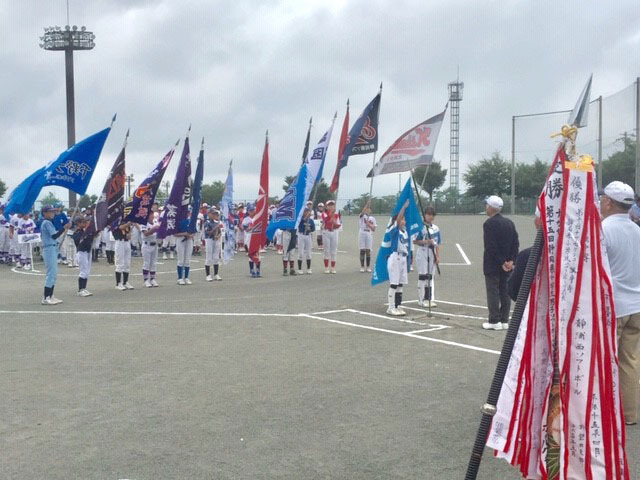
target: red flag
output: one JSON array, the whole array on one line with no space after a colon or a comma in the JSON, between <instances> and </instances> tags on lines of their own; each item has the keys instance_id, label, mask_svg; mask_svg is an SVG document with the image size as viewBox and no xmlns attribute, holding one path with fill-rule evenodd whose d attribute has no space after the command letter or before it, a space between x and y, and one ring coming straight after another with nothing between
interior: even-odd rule
<instances>
[{"instance_id":1,"label":"red flag","mask_svg":"<svg viewBox=\"0 0 640 480\"><path fill-rule=\"evenodd\" d=\"M267 135L262 160L259 191L256 203L256 210L253 219L248 253L251 258L257 260L260 249L266 245L266 230L268 223L268 207L269 185L269 157L268 150L269 144Z\"/></svg>"},{"instance_id":2,"label":"red flag","mask_svg":"<svg viewBox=\"0 0 640 480\"><path fill-rule=\"evenodd\" d=\"M330 188L330 192L334 193L338 189L339 185L339 176L341 168L341 163L344 151L349 141L348 129L349 121L349 102L347 102L347 109L342 129L341 134L339 145L337 165L332 182Z\"/></svg>"}]
</instances>

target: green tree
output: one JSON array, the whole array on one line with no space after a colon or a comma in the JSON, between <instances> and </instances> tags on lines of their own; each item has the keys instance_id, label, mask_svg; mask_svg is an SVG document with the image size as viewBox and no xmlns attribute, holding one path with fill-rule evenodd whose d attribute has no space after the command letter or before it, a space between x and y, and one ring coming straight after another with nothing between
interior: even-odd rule
<instances>
[{"instance_id":1,"label":"green tree","mask_svg":"<svg viewBox=\"0 0 640 480\"><path fill-rule=\"evenodd\" d=\"M6 192L6 185L1 179L0 181L0 198L2 198Z\"/></svg>"},{"instance_id":2,"label":"green tree","mask_svg":"<svg viewBox=\"0 0 640 480\"><path fill-rule=\"evenodd\" d=\"M218 205L221 201L225 186L224 182L220 181L215 181L210 184L203 184L201 190L201 201L210 205Z\"/></svg>"},{"instance_id":3,"label":"green tree","mask_svg":"<svg viewBox=\"0 0 640 480\"><path fill-rule=\"evenodd\" d=\"M52 205L60 203L62 203L62 201L56 197L56 196L53 192L49 191L44 197L42 197L40 201L41 205Z\"/></svg>"},{"instance_id":4,"label":"green tree","mask_svg":"<svg viewBox=\"0 0 640 480\"><path fill-rule=\"evenodd\" d=\"M536 158L533 164L528 164L520 163L516 164L515 179L515 193L517 198L534 198L539 196L543 188L549 172L550 165L541 161L540 159Z\"/></svg>"},{"instance_id":5,"label":"green tree","mask_svg":"<svg viewBox=\"0 0 640 480\"><path fill-rule=\"evenodd\" d=\"M630 136L625 133L619 140L623 142L623 150L612 154L607 159L603 161L602 168L602 185L605 186L611 182L617 180L633 185L635 176L635 156L637 145L634 136Z\"/></svg>"},{"instance_id":6,"label":"green tree","mask_svg":"<svg viewBox=\"0 0 640 480\"><path fill-rule=\"evenodd\" d=\"M433 192L438 189L444 184L447 172L447 169L443 169L439 162L433 162L428 168L426 178L424 177L426 166L417 167L414 171L414 178L417 185L422 185L422 179L425 178L424 186L424 190L429 196L429 201L433 202Z\"/></svg>"},{"instance_id":7,"label":"green tree","mask_svg":"<svg viewBox=\"0 0 640 480\"><path fill-rule=\"evenodd\" d=\"M90 206L95 205L98 199L98 195L90 195L84 194L79 198L78 203L78 208L86 208Z\"/></svg>"},{"instance_id":8,"label":"green tree","mask_svg":"<svg viewBox=\"0 0 640 480\"><path fill-rule=\"evenodd\" d=\"M466 192L467 196L482 198L491 195L495 195L502 196L510 192L511 174L511 166L501 156L499 152L495 152L489 159L483 159L477 164L471 165L463 176L464 180L469 187Z\"/></svg>"},{"instance_id":9,"label":"green tree","mask_svg":"<svg viewBox=\"0 0 640 480\"><path fill-rule=\"evenodd\" d=\"M284 180L285 183L283 184L282 188L286 193L289 188L291 184L296 177L294 176L286 176Z\"/></svg>"}]
</instances>

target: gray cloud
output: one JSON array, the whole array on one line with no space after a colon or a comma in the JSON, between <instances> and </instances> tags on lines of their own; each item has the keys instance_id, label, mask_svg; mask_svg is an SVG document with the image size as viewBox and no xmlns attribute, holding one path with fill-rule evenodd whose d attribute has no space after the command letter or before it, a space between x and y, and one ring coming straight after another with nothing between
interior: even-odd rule
<instances>
[{"instance_id":1,"label":"gray cloud","mask_svg":"<svg viewBox=\"0 0 640 480\"><path fill-rule=\"evenodd\" d=\"M75 54L77 139L104 127L116 111L119 116L89 190L98 193L117 153L127 128L131 128L127 169L141 179L192 123L192 144L197 147L200 136L206 136L206 181L223 180L229 159L234 157L238 196L255 197L265 129L271 133L271 192L281 195L282 177L296 172L309 116L313 115L315 140L329 125L335 111L339 111L324 177L332 177L346 99L351 98L351 116L354 120L383 83L379 148L384 150L402 131L442 110L447 98L447 83L455 79L458 65L465 88L461 111L461 173L471 163L496 150L509 154L512 114L571 108L589 73L594 72L593 97L612 94L630 84L639 73L640 15L635 0L615 2L480 2L461 0L448 2L345 0L296 2L125 1L101 0L88 2L70 1L72 24L85 25L96 33L96 50ZM1 79L4 91L0 121L5 140L0 144L1 178L11 187L66 147L64 68L63 53L43 52L37 45L43 26L65 24L65 2L27 0L3 5L4 32ZM341 198L354 198L369 189L364 176L371 166L372 156L352 157L342 176ZM375 179L375 194L395 193L399 181L396 175ZM448 124L442 130L436 155L448 169ZM549 134L560 125L541 125L541 155ZM175 166L166 175L171 180Z\"/></svg>"}]
</instances>

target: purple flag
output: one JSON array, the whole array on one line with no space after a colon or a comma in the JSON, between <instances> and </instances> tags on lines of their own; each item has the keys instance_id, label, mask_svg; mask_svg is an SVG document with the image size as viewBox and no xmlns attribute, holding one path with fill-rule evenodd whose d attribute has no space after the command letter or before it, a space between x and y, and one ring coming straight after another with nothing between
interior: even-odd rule
<instances>
[{"instance_id":1,"label":"purple flag","mask_svg":"<svg viewBox=\"0 0 640 480\"><path fill-rule=\"evenodd\" d=\"M158 233L158 238L164 238L175 233L187 231L189 220L189 212L188 208L190 203L192 182L191 173L191 166L189 146L189 138L186 137L181 157L168 201L165 204Z\"/></svg>"},{"instance_id":2,"label":"purple flag","mask_svg":"<svg viewBox=\"0 0 640 480\"><path fill-rule=\"evenodd\" d=\"M132 200L125 206L124 212L125 216L124 221L146 225L151 207L154 202L156 194L178 143L164 156L164 157L149 175L134 192Z\"/></svg>"}]
</instances>

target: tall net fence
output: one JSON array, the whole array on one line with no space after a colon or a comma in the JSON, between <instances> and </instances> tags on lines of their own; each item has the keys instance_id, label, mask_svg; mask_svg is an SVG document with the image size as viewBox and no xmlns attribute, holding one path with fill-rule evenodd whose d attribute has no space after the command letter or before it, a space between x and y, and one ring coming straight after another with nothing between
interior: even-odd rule
<instances>
[{"instance_id":1,"label":"tall net fence","mask_svg":"<svg viewBox=\"0 0 640 480\"><path fill-rule=\"evenodd\" d=\"M589 110L588 125L580 129L577 139L578 153L591 155L596 162L599 186L614 180L621 180L637 188L637 176L636 138L638 126L638 80L617 93L591 101ZM552 134L559 132L562 125L566 123L570 110L563 111L513 116L512 149L511 160L515 175L512 192L504 210L519 214L531 214L535 209L535 199L542 189L548 168L554 156L559 140L550 138Z\"/></svg>"}]
</instances>

